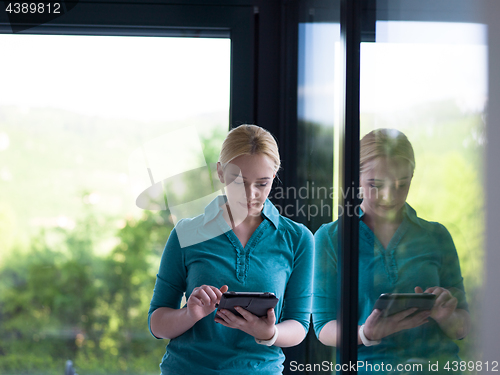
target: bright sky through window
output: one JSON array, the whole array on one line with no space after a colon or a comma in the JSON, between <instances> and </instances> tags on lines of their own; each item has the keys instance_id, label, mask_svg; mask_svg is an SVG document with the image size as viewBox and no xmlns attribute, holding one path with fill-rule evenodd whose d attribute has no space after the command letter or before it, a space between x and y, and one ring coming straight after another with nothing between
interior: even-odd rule
<instances>
[{"instance_id":1,"label":"bright sky through window","mask_svg":"<svg viewBox=\"0 0 500 375\"><path fill-rule=\"evenodd\" d=\"M92 116L123 118L146 121L173 121L206 113L227 111L229 106L230 39L142 37L29 35L0 35L0 48L2 55L0 62L0 79L2 83L0 93L0 105L14 105L26 107L49 107L60 108Z\"/></svg>"},{"instance_id":2,"label":"bright sky through window","mask_svg":"<svg viewBox=\"0 0 500 375\"><path fill-rule=\"evenodd\" d=\"M425 22L378 22L377 23L377 43L363 43L361 50L361 110L365 112L375 112L404 110L423 103L435 102L454 99L463 111L483 111L486 103L487 93L487 59L486 26L481 24Z\"/></svg>"},{"instance_id":3,"label":"bright sky through window","mask_svg":"<svg viewBox=\"0 0 500 375\"><path fill-rule=\"evenodd\" d=\"M432 22L378 21L376 25L377 43L361 43L361 71L360 106L361 112L386 113L408 109L424 103L454 100L463 111L484 111L487 95L487 53L486 26L481 24ZM301 119L333 126L340 111L340 100L342 79L340 31L340 25L335 23L304 23L299 25L299 34L302 42L299 46L299 85L298 89L299 103L298 114Z\"/></svg>"}]
</instances>

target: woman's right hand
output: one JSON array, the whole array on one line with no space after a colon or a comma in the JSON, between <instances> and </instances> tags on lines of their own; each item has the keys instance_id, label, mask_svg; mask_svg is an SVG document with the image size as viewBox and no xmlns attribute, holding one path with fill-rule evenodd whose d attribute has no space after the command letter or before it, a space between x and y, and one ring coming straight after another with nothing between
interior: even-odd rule
<instances>
[{"instance_id":1,"label":"woman's right hand","mask_svg":"<svg viewBox=\"0 0 500 375\"><path fill-rule=\"evenodd\" d=\"M215 305L219 303L223 293L224 293L228 290L228 286L226 284L219 289L213 286L205 285L199 286L201 287L194 288L187 302L187 314L195 323L211 313L216 309Z\"/></svg>"},{"instance_id":2,"label":"woman's right hand","mask_svg":"<svg viewBox=\"0 0 500 375\"><path fill-rule=\"evenodd\" d=\"M364 333L367 339L375 341L400 331L417 327L428 322L428 319L430 315L430 311L423 311L417 314L413 315L412 314L419 309L415 308L411 308L384 318L381 311L383 310L375 309L367 319L364 325Z\"/></svg>"}]
</instances>

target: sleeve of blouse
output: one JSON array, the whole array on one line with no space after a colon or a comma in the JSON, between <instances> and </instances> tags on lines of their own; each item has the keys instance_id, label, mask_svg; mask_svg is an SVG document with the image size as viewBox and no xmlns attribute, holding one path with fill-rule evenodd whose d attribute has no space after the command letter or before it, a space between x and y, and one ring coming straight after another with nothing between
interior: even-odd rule
<instances>
[{"instance_id":1,"label":"sleeve of blouse","mask_svg":"<svg viewBox=\"0 0 500 375\"><path fill-rule=\"evenodd\" d=\"M330 321L336 319L337 311L337 268L336 239L336 223L330 223L322 226L315 234L315 260L313 290L313 307L312 318L314 330L317 337L324 326Z\"/></svg>"},{"instance_id":2,"label":"sleeve of blouse","mask_svg":"<svg viewBox=\"0 0 500 375\"><path fill-rule=\"evenodd\" d=\"M154 311L160 307L167 307L177 309L180 307L181 300L186 288L186 273L183 250L180 246L175 227L171 232L164 250L162 256L158 273L148 314L148 323L151 334L151 327L150 323L151 315Z\"/></svg>"},{"instance_id":3,"label":"sleeve of blouse","mask_svg":"<svg viewBox=\"0 0 500 375\"><path fill-rule=\"evenodd\" d=\"M282 317L281 321L286 320L295 320L302 324L306 332L308 331L310 322L312 302L312 284L313 262L314 239L312 234L305 226L301 225L301 234L295 245L295 249L293 269L287 284L284 296L284 301Z\"/></svg>"},{"instance_id":4,"label":"sleeve of blouse","mask_svg":"<svg viewBox=\"0 0 500 375\"><path fill-rule=\"evenodd\" d=\"M448 230L443 225L439 224L439 244L442 251L442 265L440 271L440 280L441 286L449 290L458 300L457 308L468 310L468 305L466 299L464 286L458 255L452 238Z\"/></svg>"}]
</instances>

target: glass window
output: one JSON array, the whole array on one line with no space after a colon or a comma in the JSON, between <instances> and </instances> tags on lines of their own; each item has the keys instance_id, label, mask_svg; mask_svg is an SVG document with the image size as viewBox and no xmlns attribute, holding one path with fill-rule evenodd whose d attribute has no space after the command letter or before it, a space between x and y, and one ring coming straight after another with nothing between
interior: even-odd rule
<instances>
[{"instance_id":1,"label":"glass window","mask_svg":"<svg viewBox=\"0 0 500 375\"><path fill-rule=\"evenodd\" d=\"M333 134L338 127L341 99L341 63L340 24L337 22L299 23L298 103L298 138L306 140L300 143L298 152L301 157L299 161L299 184L304 189L296 194L307 203L307 208L302 214L309 227L316 229L323 223L330 220L337 215L338 198L332 185L334 179L338 182L338 173L332 179L332 173L324 172L330 167L333 171L333 162L339 158L332 153L332 146L339 138ZM299 212L294 212L294 216L301 216ZM296 209L300 209L300 204L296 204ZM336 146L334 150L339 151Z\"/></svg>"},{"instance_id":2,"label":"glass window","mask_svg":"<svg viewBox=\"0 0 500 375\"><path fill-rule=\"evenodd\" d=\"M338 133L340 118L342 70L341 65L342 57L339 16L340 3L336 2L324 3L312 1L302 3L301 20L298 26L298 75L297 108L298 129L297 170L298 189L293 191L297 196L287 196L295 201L293 213L285 212L308 226L314 233L323 224L329 222L338 215L338 169L333 166L339 163ZM292 374L294 370L303 370L307 373L330 373L330 368L336 364L335 349L324 345L316 338L321 323L314 314L304 350L307 354L284 368L290 369L286 374ZM316 248L314 283L314 310L320 305L315 295L330 292L333 286L321 282L322 275L332 271L323 267L327 264L319 260L318 253L321 249Z\"/></svg>"},{"instance_id":3,"label":"glass window","mask_svg":"<svg viewBox=\"0 0 500 375\"><path fill-rule=\"evenodd\" d=\"M476 361L481 358L479 333L480 299L484 282L484 206L483 177L487 91L487 27L481 23L472 2L377 2L377 9L371 9L368 0L364 5L362 36L370 36L370 30L365 30L370 12L375 11L376 18L373 42L362 42L360 48L360 132L363 139L361 143L360 186L355 188L362 202L359 210L354 212L359 218L359 296L357 321L367 335L357 347L358 362L357 369L359 373L428 373L453 369L453 361ZM345 326L328 323L337 320L339 258L337 217L333 217L333 222L316 230L315 301L313 320L323 342L346 351L351 349L337 345L337 331ZM382 293L409 293L426 292L442 295L454 308L435 308L430 316L405 308L404 316L385 315L387 307L382 308L379 316L372 311ZM338 131L334 130L334 176L340 176L342 166L338 166ZM301 109L299 100L299 115L323 103L319 100ZM334 177L334 198L352 191L338 191L338 177ZM330 52L338 39L330 36ZM335 108L335 100L330 99L330 111ZM330 73L335 72L335 63L331 62ZM339 215L349 215L353 212L339 211ZM330 372L341 368L330 366ZM345 144L347 148L359 145ZM324 99L331 94L324 92Z\"/></svg>"},{"instance_id":4,"label":"glass window","mask_svg":"<svg viewBox=\"0 0 500 375\"><path fill-rule=\"evenodd\" d=\"M2 89L0 93L0 309L0 373L59 373L67 360L72 360L78 373L156 373L166 344L151 338L146 319L160 256L169 233L177 219L172 210L141 203L137 198L153 184L196 167L216 162L222 140L229 127L230 39L39 35L0 35Z\"/></svg>"},{"instance_id":5,"label":"glass window","mask_svg":"<svg viewBox=\"0 0 500 375\"><path fill-rule=\"evenodd\" d=\"M453 366L453 361L479 359L478 338L479 297L483 282L484 234L483 156L485 141L485 109L487 98L487 60L486 27L479 23L407 21L403 20L376 21L376 43L361 43L361 136L370 142L361 140L361 169L360 182L364 215L360 221L360 247L358 325L365 324L366 337L372 335L373 342L381 338L381 343L373 346L359 345L357 359L365 365L357 370L362 373L381 370L384 362L386 372L391 370L429 373L438 369L442 373ZM371 311L381 293L412 293L416 291L437 294L437 302L429 318L402 305L400 315L385 315L389 308L384 309L378 318ZM406 136L413 148L414 158L410 157L409 145L402 134ZM439 307L443 299L449 301L447 307ZM396 323L401 317L406 323ZM390 130L376 133L381 128Z\"/></svg>"}]
</instances>

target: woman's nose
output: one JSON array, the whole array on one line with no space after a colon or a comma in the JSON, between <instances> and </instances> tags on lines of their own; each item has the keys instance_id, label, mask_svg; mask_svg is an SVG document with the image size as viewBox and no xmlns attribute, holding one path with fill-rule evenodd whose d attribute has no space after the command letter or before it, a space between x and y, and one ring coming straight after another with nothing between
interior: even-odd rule
<instances>
[{"instance_id":1,"label":"woman's nose","mask_svg":"<svg viewBox=\"0 0 500 375\"><path fill-rule=\"evenodd\" d=\"M386 186L381 192L381 197L383 201L388 202L392 202L392 201L394 197L394 191L393 187L389 186Z\"/></svg>"},{"instance_id":2,"label":"woman's nose","mask_svg":"<svg viewBox=\"0 0 500 375\"><path fill-rule=\"evenodd\" d=\"M259 193L257 188L251 185L249 185L246 190L247 190L246 195L247 193L247 199L251 201L252 200L253 200L259 196Z\"/></svg>"}]
</instances>

